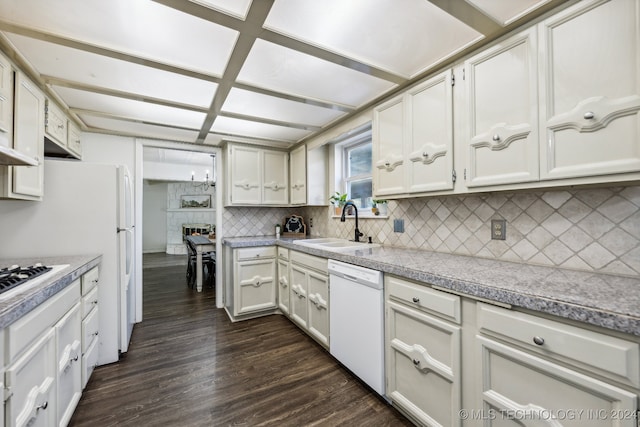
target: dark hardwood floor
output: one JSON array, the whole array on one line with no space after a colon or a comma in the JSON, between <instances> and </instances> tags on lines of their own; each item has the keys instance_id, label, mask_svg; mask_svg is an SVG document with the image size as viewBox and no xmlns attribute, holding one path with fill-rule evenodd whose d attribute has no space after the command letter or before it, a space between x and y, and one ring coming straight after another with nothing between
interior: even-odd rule
<instances>
[{"instance_id":1,"label":"dark hardwood floor","mask_svg":"<svg viewBox=\"0 0 640 427\"><path fill-rule=\"evenodd\" d=\"M348 372L321 347L283 316L274 315L232 324L223 310L215 308L214 293L210 288L199 294L185 286L185 266L144 268L144 321L135 326L128 353L117 363L96 368L71 421L71 426L286 426L411 426L405 418Z\"/></svg>"}]
</instances>

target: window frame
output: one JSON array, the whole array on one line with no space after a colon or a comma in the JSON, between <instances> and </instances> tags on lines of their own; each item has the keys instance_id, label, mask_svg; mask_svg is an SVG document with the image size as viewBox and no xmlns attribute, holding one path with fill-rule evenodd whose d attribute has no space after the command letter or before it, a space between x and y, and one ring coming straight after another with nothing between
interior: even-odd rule
<instances>
[{"instance_id":1,"label":"window frame","mask_svg":"<svg viewBox=\"0 0 640 427\"><path fill-rule=\"evenodd\" d=\"M371 166L371 172L367 173L350 176L349 173L349 153L353 150L367 145L371 146L372 152L373 150L371 134L367 133L360 138L345 144L341 147L342 151L341 161L342 165L342 176L341 189L343 193L348 193L349 183L362 180L369 179L373 184L373 163ZM371 215L371 206L364 208L358 208L359 217L363 214L367 215ZM371 199L373 199L373 187L372 185ZM350 200L351 196L349 193L348 197Z\"/></svg>"}]
</instances>

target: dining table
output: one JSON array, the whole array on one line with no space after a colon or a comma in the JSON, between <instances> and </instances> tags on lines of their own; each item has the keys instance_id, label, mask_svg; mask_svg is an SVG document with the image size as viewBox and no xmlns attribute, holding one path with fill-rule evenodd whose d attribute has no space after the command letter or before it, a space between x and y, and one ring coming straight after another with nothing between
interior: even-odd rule
<instances>
[{"instance_id":1,"label":"dining table","mask_svg":"<svg viewBox=\"0 0 640 427\"><path fill-rule=\"evenodd\" d=\"M202 292L203 281L202 254L211 251L215 251L215 239L211 239L206 236L198 235L189 235L184 238L188 240L195 246L196 252L196 288L197 292Z\"/></svg>"}]
</instances>

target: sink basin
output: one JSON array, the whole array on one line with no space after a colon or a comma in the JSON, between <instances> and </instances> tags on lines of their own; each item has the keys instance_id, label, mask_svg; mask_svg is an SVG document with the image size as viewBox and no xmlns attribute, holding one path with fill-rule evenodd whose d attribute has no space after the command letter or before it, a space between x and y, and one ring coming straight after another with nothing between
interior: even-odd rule
<instances>
[{"instance_id":1,"label":"sink basin","mask_svg":"<svg viewBox=\"0 0 640 427\"><path fill-rule=\"evenodd\" d=\"M381 246L380 244L374 243L370 244L365 242L358 242L337 238L317 238L317 239L295 240L293 243L298 245L338 252L360 249L372 248Z\"/></svg>"}]
</instances>

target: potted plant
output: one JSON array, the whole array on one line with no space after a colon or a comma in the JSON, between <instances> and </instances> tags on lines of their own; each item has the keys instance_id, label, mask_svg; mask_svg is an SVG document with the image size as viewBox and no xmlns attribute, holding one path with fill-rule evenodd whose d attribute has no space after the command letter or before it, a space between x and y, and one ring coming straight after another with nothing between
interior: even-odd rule
<instances>
[{"instance_id":1,"label":"potted plant","mask_svg":"<svg viewBox=\"0 0 640 427\"><path fill-rule=\"evenodd\" d=\"M388 211L388 201L384 199L373 199L372 202L372 213L374 213L374 215L387 215Z\"/></svg>"},{"instance_id":2,"label":"potted plant","mask_svg":"<svg viewBox=\"0 0 640 427\"><path fill-rule=\"evenodd\" d=\"M347 200L347 194L345 193L341 193L336 191L335 194L329 197L330 202L334 207L334 211L335 215L341 215L341 211L345 204Z\"/></svg>"}]
</instances>

